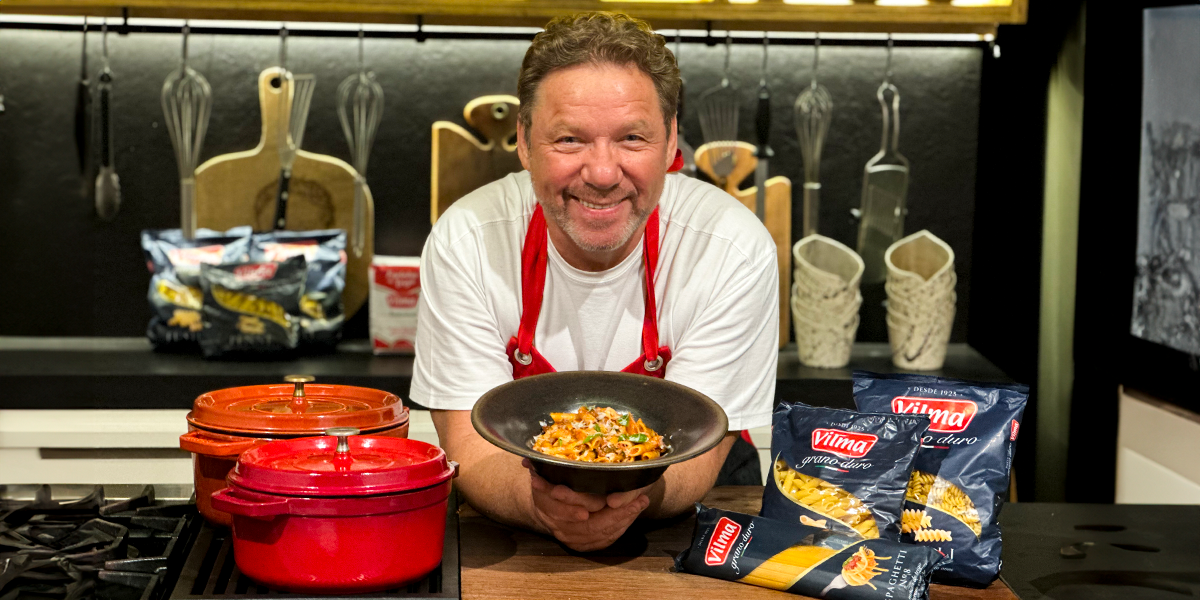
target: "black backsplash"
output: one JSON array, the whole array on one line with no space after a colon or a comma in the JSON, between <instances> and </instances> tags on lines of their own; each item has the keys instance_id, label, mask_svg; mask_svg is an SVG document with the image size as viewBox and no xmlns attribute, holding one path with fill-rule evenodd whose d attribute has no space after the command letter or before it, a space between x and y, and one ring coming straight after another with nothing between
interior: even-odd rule
<instances>
[{"instance_id":1,"label":"black backsplash","mask_svg":"<svg viewBox=\"0 0 1200 600\"><path fill-rule=\"evenodd\" d=\"M79 71L81 33L5 29L0 32L0 86L8 111L0 117L0 243L7 251L0 265L0 296L9 308L0 311L0 335L69 336L142 336L149 314L145 298L148 280L138 239L141 229L178 227L178 175L160 104L162 81L178 64L180 36L153 33L109 34L118 170L124 201L114 221L99 222L89 201L81 196L73 133L74 98ZM365 56L386 93L385 115L372 153L368 178L375 198L377 255L418 255L429 231L430 131L435 120L461 121L462 108L470 99L487 94L515 94L516 79L527 41L367 39ZM953 341L965 341L971 294L972 232L974 224L981 60L979 47L896 47L893 80L901 91L901 151L911 162L907 232L926 228L947 241L956 251L959 299ZM863 165L879 148L881 119L875 93L884 72L885 48L825 45L821 47L820 79L833 95L834 115L823 156L821 232L853 246L856 232L848 211L859 204ZM191 64L213 84L214 108L201 160L256 146L260 135L256 76L263 69L277 64L278 40L271 36L195 35L190 40ZM289 68L316 76L317 84L303 149L350 160L336 114L336 86L357 67L357 40L293 36L288 43ZM771 174L802 180L802 166L791 105L811 75L812 47L772 45L769 68L773 111ZM724 45L683 44L679 61L687 84L687 105L694 108L701 92L720 83ZM734 45L731 62L745 99L740 138L751 142L761 56L759 45ZM866 290L859 341L886 341L881 287ZM695 110L685 118L686 138L696 147L703 142ZM100 34L89 34L89 69L94 77L99 67ZM348 325L351 337L365 336L365 310ZM796 209L792 232L799 238L801 212Z\"/></svg>"}]
</instances>

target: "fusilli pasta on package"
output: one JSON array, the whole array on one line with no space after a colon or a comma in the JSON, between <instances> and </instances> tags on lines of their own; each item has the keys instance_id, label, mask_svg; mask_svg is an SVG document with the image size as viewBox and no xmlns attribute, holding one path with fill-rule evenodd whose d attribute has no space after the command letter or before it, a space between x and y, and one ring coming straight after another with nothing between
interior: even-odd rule
<instances>
[{"instance_id":1,"label":"fusilli pasta on package","mask_svg":"<svg viewBox=\"0 0 1200 600\"><path fill-rule=\"evenodd\" d=\"M997 515L1007 494L1011 463L1028 392L1026 385L980 384L930 376L910 375L883 375L854 372L855 403L860 410L927 415L932 423L924 436L906 492L901 541L930 545L952 559L935 573L934 582L981 587L989 585L1000 573L1002 539Z\"/></svg>"}]
</instances>

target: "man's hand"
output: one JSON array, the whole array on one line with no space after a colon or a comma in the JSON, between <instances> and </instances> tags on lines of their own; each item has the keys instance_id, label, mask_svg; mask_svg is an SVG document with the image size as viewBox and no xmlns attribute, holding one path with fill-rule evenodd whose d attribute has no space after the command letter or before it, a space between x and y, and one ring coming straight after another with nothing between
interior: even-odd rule
<instances>
[{"instance_id":1,"label":"man's hand","mask_svg":"<svg viewBox=\"0 0 1200 600\"><path fill-rule=\"evenodd\" d=\"M521 463L530 473L534 511L533 517L558 540L573 551L586 552L606 548L615 542L650 504L646 488L603 496L575 492L566 486L550 484L534 472L528 458Z\"/></svg>"}]
</instances>

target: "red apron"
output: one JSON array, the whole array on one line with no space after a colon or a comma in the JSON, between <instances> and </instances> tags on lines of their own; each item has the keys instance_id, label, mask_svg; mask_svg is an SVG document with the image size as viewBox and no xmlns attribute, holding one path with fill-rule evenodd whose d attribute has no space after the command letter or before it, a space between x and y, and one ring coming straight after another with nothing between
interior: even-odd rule
<instances>
[{"instance_id":1,"label":"red apron","mask_svg":"<svg viewBox=\"0 0 1200 600\"><path fill-rule=\"evenodd\" d=\"M512 365L514 379L557 371L534 347L534 338L543 298L546 280L548 232L542 208L539 204L534 211L524 243L522 255L522 315L517 335L511 338L507 347L508 360ZM670 349L659 344L654 278L659 253L659 211L657 207L648 218L643 241L645 315L643 325L642 339L643 353L621 372L647 375L660 378L664 377L666 365L671 357Z\"/></svg>"}]
</instances>

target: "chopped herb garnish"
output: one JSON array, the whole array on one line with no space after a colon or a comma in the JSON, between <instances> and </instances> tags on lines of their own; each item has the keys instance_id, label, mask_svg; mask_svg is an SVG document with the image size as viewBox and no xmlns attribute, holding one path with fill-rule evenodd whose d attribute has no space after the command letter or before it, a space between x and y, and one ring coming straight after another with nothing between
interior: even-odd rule
<instances>
[{"instance_id":1,"label":"chopped herb garnish","mask_svg":"<svg viewBox=\"0 0 1200 600\"><path fill-rule=\"evenodd\" d=\"M623 426L625 426L628 424L630 417L630 413L629 415L628 413L623 415L618 419L618 423Z\"/></svg>"},{"instance_id":2,"label":"chopped herb garnish","mask_svg":"<svg viewBox=\"0 0 1200 600\"><path fill-rule=\"evenodd\" d=\"M647 442L648 438L647 434L643 433L640 433L628 436L628 441L639 444Z\"/></svg>"},{"instance_id":3,"label":"chopped herb garnish","mask_svg":"<svg viewBox=\"0 0 1200 600\"><path fill-rule=\"evenodd\" d=\"M600 436L602 434L598 433L597 434L593 434L589 436L584 439L584 443L587 443Z\"/></svg>"},{"instance_id":4,"label":"chopped herb garnish","mask_svg":"<svg viewBox=\"0 0 1200 600\"><path fill-rule=\"evenodd\" d=\"M595 424L594 427L595 430L600 433L603 433L603 429L601 428L599 424Z\"/></svg>"}]
</instances>

